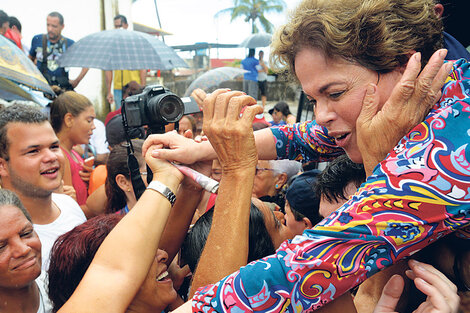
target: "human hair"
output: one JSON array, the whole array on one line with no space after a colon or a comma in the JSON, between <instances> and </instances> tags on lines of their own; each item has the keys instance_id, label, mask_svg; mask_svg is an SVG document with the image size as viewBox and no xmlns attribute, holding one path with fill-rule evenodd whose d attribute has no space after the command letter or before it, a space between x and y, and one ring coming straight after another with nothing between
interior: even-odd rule
<instances>
[{"instance_id":1,"label":"human hair","mask_svg":"<svg viewBox=\"0 0 470 313\"><path fill-rule=\"evenodd\" d=\"M0 157L8 161L9 157L8 152L10 143L7 137L8 125L11 123L40 124L48 121L47 116L40 111L39 109L29 105L19 104L14 104L0 110Z\"/></svg>"},{"instance_id":2,"label":"human hair","mask_svg":"<svg viewBox=\"0 0 470 313\"><path fill-rule=\"evenodd\" d=\"M341 58L381 73L386 73L406 64L411 51L422 52L422 67L426 64L433 52L442 47L442 23L434 13L434 0L304 0L292 13L287 24L279 28L277 32L273 37L271 48L270 60L274 68L281 71L287 69L290 74L295 75L295 59L298 52L305 48L319 49L327 58Z\"/></svg>"},{"instance_id":3,"label":"human hair","mask_svg":"<svg viewBox=\"0 0 470 313\"><path fill-rule=\"evenodd\" d=\"M191 129L194 135L196 133L197 129L196 121L194 117L190 115L182 115L184 116L180 119L186 118L188 119L191 125Z\"/></svg>"},{"instance_id":4,"label":"human hair","mask_svg":"<svg viewBox=\"0 0 470 313\"><path fill-rule=\"evenodd\" d=\"M4 23L9 21L9 17L7 13L2 10L0 10L0 25L1 27Z\"/></svg>"},{"instance_id":5,"label":"human hair","mask_svg":"<svg viewBox=\"0 0 470 313\"><path fill-rule=\"evenodd\" d=\"M248 57L254 57L255 55L255 49L251 49L250 47L248 54Z\"/></svg>"},{"instance_id":6,"label":"human hair","mask_svg":"<svg viewBox=\"0 0 470 313\"><path fill-rule=\"evenodd\" d=\"M291 114L292 114L290 110L289 106L286 102L282 101L279 102L275 104L274 109L280 112L286 117Z\"/></svg>"},{"instance_id":7,"label":"human hair","mask_svg":"<svg viewBox=\"0 0 470 313\"><path fill-rule=\"evenodd\" d=\"M341 155L331 162L317 177L317 183L315 186L315 192L319 198L324 197L330 202L342 200L348 200L348 197L344 193L346 186L352 182L358 188L366 179L364 167L363 165L352 162L347 155Z\"/></svg>"},{"instance_id":8,"label":"human hair","mask_svg":"<svg viewBox=\"0 0 470 313\"><path fill-rule=\"evenodd\" d=\"M300 171L302 170L302 166L300 162L292 160L270 160L269 163L274 172L275 175L278 175L282 173L286 173L287 177L287 180L294 176Z\"/></svg>"},{"instance_id":9,"label":"human hair","mask_svg":"<svg viewBox=\"0 0 470 313\"><path fill-rule=\"evenodd\" d=\"M120 15L116 15L113 20L117 20L120 19L122 23L127 24L128 24L127 19L124 15L118 14Z\"/></svg>"},{"instance_id":10,"label":"human hair","mask_svg":"<svg viewBox=\"0 0 470 313\"><path fill-rule=\"evenodd\" d=\"M107 213L117 212L126 206L127 198L125 193L118 185L116 181L116 175L122 174L126 179L130 180L130 171L127 162L128 161L127 148L124 144L119 144L114 146L109 155L106 163L107 175L105 183L105 190L107 198L106 202L105 211ZM141 166L144 162L142 155L142 150L143 140L133 140L134 154Z\"/></svg>"},{"instance_id":11,"label":"human hair","mask_svg":"<svg viewBox=\"0 0 470 313\"><path fill-rule=\"evenodd\" d=\"M4 206L8 206L8 205L16 207L20 210L27 219L29 222L33 223L31 217L29 213L24 206L19 198L13 191L5 189L0 189L0 208Z\"/></svg>"},{"instance_id":12,"label":"human hair","mask_svg":"<svg viewBox=\"0 0 470 313\"><path fill-rule=\"evenodd\" d=\"M214 207L212 207L199 218L188 233L183 243L181 250L181 256L183 260L190 268L193 273L194 273L208 237L212 222L214 211ZM249 250L247 262L248 263L272 254L276 251L272 240L266 227L264 216L258 207L251 203L249 225Z\"/></svg>"},{"instance_id":13,"label":"human hair","mask_svg":"<svg viewBox=\"0 0 470 313\"><path fill-rule=\"evenodd\" d=\"M9 16L9 25L11 29L13 26L17 26L16 27L21 34L22 28L20 21L17 18L13 16Z\"/></svg>"},{"instance_id":14,"label":"human hair","mask_svg":"<svg viewBox=\"0 0 470 313\"><path fill-rule=\"evenodd\" d=\"M54 11L48 14L49 17L57 17L59 20L60 25L64 25L64 19L62 14L56 11Z\"/></svg>"},{"instance_id":15,"label":"human hair","mask_svg":"<svg viewBox=\"0 0 470 313\"><path fill-rule=\"evenodd\" d=\"M83 95L79 94L74 91L66 91L62 93L59 92L58 95L50 105L50 118L51 124L55 132L57 133L61 130L64 120L64 118L67 113L71 113L74 117L78 116L81 112L85 111L88 107L93 106L89 99ZM55 92L58 89L54 89Z\"/></svg>"},{"instance_id":16,"label":"human hair","mask_svg":"<svg viewBox=\"0 0 470 313\"><path fill-rule=\"evenodd\" d=\"M94 257L98 249L106 237L117 224L121 220L122 216L117 214L107 214L97 216L88 220L82 224L77 226L70 231L60 236L55 242L52 248L50 256L50 263L48 271L49 283L48 294L53 306L53 312L57 312L71 296L82 279Z\"/></svg>"}]
</instances>

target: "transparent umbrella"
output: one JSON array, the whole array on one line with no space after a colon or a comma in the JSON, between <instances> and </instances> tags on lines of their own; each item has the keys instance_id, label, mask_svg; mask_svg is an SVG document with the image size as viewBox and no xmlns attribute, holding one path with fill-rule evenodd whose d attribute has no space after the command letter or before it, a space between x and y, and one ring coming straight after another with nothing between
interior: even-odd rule
<instances>
[{"instance_id":1,"label":"transparent umbrella","mask_svg":"<svg viewBox=\"0 0 470 313\"><path fill-rule=\"evenodd\" d=\"M239 45L240 47L251 48L265 47L271 44L272 36L271 34L263 33L254 33L244 39L242 43Z\"/></svg>"},{"instance_id":2,"label":"transparent umbrella","mask_svg":"<svg viewBox=\"0 0 470 313\"><path fill-rule=\"evenodd\" d=\"M219 68L211 69L200 76L193 81L187 89L185 93L185 97L190 95L194 89L200 88L206 91L208 91L209 88L216 87L222 82L232 80L248 71L240 68L230 67L221 67Z\"/></svg>"}]
</instances>

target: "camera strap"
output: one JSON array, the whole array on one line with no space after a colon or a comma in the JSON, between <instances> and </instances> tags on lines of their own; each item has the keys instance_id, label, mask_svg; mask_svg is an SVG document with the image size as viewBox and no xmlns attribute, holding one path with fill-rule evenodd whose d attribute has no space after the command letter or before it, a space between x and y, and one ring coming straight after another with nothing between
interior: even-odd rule
<instances>
[{"instance_id":1,"label":"camera strap","mask_svg":"<svg viewBox=\"0 0 470 313\"><path fill-rule=\"evenodd\" d=\"M141 176L140 167L136 158L134 154L134 149L131 140L129 136L129 130L126 113L125 107L125 103L126 102L122 101L122 110L121 110L123 125L125 131L125 135L127 143L126 147L127 149L128 159L127 163L130 174L131 181L136 199L138 200L145 190L146 188ZM151 171L147 165L148 178L152 179Z\"/></svg>"}]
</instances>

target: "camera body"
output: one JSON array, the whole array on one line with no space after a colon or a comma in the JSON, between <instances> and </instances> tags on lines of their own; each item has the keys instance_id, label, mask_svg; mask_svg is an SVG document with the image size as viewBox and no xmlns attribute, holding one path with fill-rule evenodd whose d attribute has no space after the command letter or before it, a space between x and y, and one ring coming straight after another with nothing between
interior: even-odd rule
<instances>
[{"instance_id":1,"label":"camera body","mask_svg":"<svg viewBox=\"0 0 470 313\"><path fill-rule=\"evenodd\" d=\"M151 85L144 88L143 93L127 97L123 102L123 113L126 117L128 127L139 127L147 125L152 132L163 132L164 126L169 123L175 123L179 121L183 115L196 113L201 111L194 99L190 97L181 98L171 92L162 86L158 85Z\"/></svg>"}]
</instances>

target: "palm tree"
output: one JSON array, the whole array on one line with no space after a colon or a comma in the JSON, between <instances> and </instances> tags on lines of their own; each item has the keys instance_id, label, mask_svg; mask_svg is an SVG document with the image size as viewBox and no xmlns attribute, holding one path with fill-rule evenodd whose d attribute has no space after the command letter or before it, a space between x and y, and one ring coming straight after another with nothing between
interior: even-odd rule
<instances>
[{"instance_id":1,"label":"palm tree","mask_svg":"<svg viewBox=\"0 0 470 313\"><path fill-rule=\"evenodd\" d=\"M244 17L245 22L251 22L252 29L252 33L256 33L260 31L259 30L256 22L259 21L263 29L268 33L272 33L273 29L273 24L266 19L265 15L266 13L275 12L279 13L283 11L286 6L284 0L233 0L234 5L232 7L224 9L216 13L216 17L220 14L229 13L231 14L231 21L232 21L239 17Z\"/></svg>"}]
</instances>

